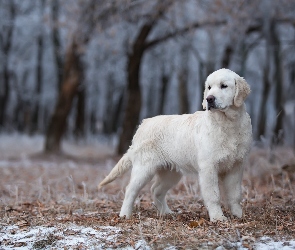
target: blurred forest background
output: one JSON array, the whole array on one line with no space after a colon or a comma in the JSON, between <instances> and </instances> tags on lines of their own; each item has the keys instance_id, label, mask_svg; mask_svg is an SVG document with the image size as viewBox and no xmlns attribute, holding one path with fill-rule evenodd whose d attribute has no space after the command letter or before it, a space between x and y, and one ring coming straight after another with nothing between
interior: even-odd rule
<instances>
[{"instance_id":1,"label":"blurred forest background","mask_svg":"<svg viewBox=\"0 0 295 250\"><path fill-rule=\"evenodd\" d=\"M245 78L251 86L252 92L247 101L247 109L252 119L254 139L268 145L281 144L295 146L295 0L160 0L37 0L0 0L0 133L45 134L44 152L60 152L62 138L91 138L97 135L106 135L117 139L117 153L124 153L129 145L135 130L141 119L161 114L176 114L191 113L201 109L201 103L205 78L213 71L223 67L229 68Z\"/></svg>"}]
</instances>

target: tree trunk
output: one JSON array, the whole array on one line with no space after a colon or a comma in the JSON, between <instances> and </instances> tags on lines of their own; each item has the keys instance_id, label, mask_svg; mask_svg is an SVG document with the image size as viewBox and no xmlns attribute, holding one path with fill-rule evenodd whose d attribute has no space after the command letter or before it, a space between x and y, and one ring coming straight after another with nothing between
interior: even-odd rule
<instances>
[{"instance_id":1,"label":"tree trunk","mask_svg":"<svg viewBox=\"0 0 295 250\"><path fill-rule=\"evenodd\" d=\"M147 106L146 113L144 115L145 118L147 118L155 116L156 110L155 111L155 106L157 102L155 94L156 90L154 84L153 84L154 82L152 78L151 81L151 82L148 87L147 91L147 95L146 108Z\"/></svg>"},{"instance_id":2,"label":"tree trunk","mask_svg":"<svg viewBox=\"0 0 295 250\"><path fill-rule=\"evenodd\" d=\"M118 100L115 106L114 111L114 118L113 122L112 127L113 132L116 132L120 126L122 122L122 114L124 99L124 90L122 91L120 91Z\"/></svg>"},{"instance_id":3,"label":"tree trunk","mask_svg":"<svg viewBox=\"0 0 295 250\"><path fill-rule=\"evenodd\" d=\"M159 100L160 98L159 110L159 114L164 114L165 100L167 90L169 79L168 73L167 75L164 70L163 68L162 72L161 81L160 96Z\"/></svg>"},{"instance_id":4,"label":"tree trunk","mask_svg":"<svg viewBox=\"0 0 295 250\"><path fill-rule=\"evenodd\" d=\"M93 110L91 110L90 117L90 128L91 134L96 134L97 130L96 132L96 120L95 109Z\"/></svg>"},{"instance_id":5,"label":"tree trunk","mask_svg":"<svg viewBox=\"0 0 295 250\"><path fill-rule=\"evenodd\" d=\"M16 105L13 114L13 118L16 129L20 132L24 132L25 130L26 125L28 125L28 123L26 123L26 119L28 112L27 113L28 107L28 103L24 98L21 85L22 86L26 86L28 82L29 76L29 71L27 68L23 73L20 78L20 82L18 85L17 79L15 76L14 82L16 98Z\"/></svg>"},{"instance_id":6,"label":"tree trunk","mask_svg":"<svg viewBox=\"0 0 295 250\"><path fill-rule=\"evenodd\" d=\"M59 0L52 0L51 3L51 16L53 24L51 33L53 46L54 58L56 67L57 75L57 85L58 91L61 89L63 77L63 62L60 34L58 21L59 23Z\"/></svg>"},{"instance_id":7,"label":"tree trunk","mask_svg":"<svg viewBox=\"0 0 295 250\"><path fill-rule=\"evenodd\" d=\"M199 64L199 74L200 92L200 102L198 111L199 110L203 110L202 102L203 100L203 95L205 88L205 83L207 76L211 74L214 70L214 66L212 62L210 61L206 62L206 65L205 63L200 61Z\"/></svg>"},{"instance_id":8,"label":"tree trunk","mask_svg":"<svg viewBox=\"0 0 295 250\"><path fill-rule=\"evenodd\" d=\"M103 127L103 133L110 135L110 134L115 133L118 129L119 125L121 121L121 116L123 103L124 91L118 89L117 91L115 88L115 81L112 74L111 73L108 77L108 84L106 94L107 104L105 108L104 114ZM118 99L114 98L115 92L116 91L120 92L119 93Z\"/></svg>"},{"instance_id":9,"label":"tree trunk","mask_svg":"<svg viewBox=\"0 0 295 250\"><path fill-rule=\"evenodd\" d=\"M199 93L199 97L200 101L198 106L198 110L203 110L202 102L203 100L203 95L205 88L205 84L206 76L203 75L205 75L204 70L205 67L203 62L201 61L199 61L198 73L199 77L199 85L200 83L199 89L200 89Z\"/></svg>"},{"instance_id":10,"label":"tree trunk","mask_svg":"<svg viewBox=\"0 0 295 250\"><path fill-rule=\"evenodd\" d=\"M181 114L185 114L189 113L189 104L188 85L188 75L189 71L188 70L189 56L189 52L187 47L183 47L181 51L181 65L180 70L178 73L178 95L179 109L179 113Z\"/></svg>"},{"instance_id":11,"label":"tree trunk","mask_svg":"<svg viewBox=\"0 0 295 250\"><path fill-rule=\"evenodd\" d=\"M9 71L7 63L4 63L3 76L3 86L0 90L0 128L4 127L5 123L6 110L9 99L10 93L9 75Z\"/></svg>"},{"instance_id":12,"label":"tree trunk","mask_svg":"<svg viewBox=\"0 0 295 250\"><path fill-rule=\"evenodd\" d=\"M33 102L34 108L33 106L34 111L33 112L31 125L30 129L30 133L35 133L37 129L38 130L39 121L40 109L41 93L43 82L43 70L42 66L44 45L43 44L43 27L41 27L37 39L37 60L36 77L35 98L36 98L34 104ZM45 1L43 0L41 1L40 14L40 20L42 24L44 8Z\"/></svg>"},{"instance_id":13,"label":"tree trunk","mask_svg":"<svg viewBox=\"0 0 295 250\"><path fill-rule=\"evenodd\" d=\"M114 105L113 101L114 87L114 79L111 73L108 76L108 80L106 94L107 103L105 109L104 113L103 128L103 132L106 134L110 134L113 132L112 128L113 128L112 126L114 118Z\"/></svg>"},{"instance_id":14,"label":"tree trunk","mask_svg":"<svg viewBox=\"0 0 295 250\"><path fill-rule=\"evenodd\" d=\"M123 122L122 132L120 136L117 151L118 154L122 154L126 152L131 142L135 129L138 124L141 107L141 94L139 81L140 77L140 67L142 58L146 48L145 45L146 40L153 26L152 24L146 24L142 26L142 27L134 43L131 54L128 55L127 72L128 76L127 93L127 102L126 106L125 115Z\"/></svg>"},{"instance_id":15,"label":"tree trunk","mask_svg":"<svg viewBox=\"0 0 295 250\"><path fill-rule=\"evenodd\" d=\"M259 115L257 128L256 139L259 140L261 136L265 136L266 132L267 111L267 102L270 91L270 87L269 74L269 62L270 61L266 60L267 65L263 70L263 86L261 99L259 108L259 112L258 115Z\"/></svg>"},{"instance_id":16,"label":"tree trunk","mask_svg":"<svg viewBox=\"0 0 295 250\"><path fill-rule=\"evenodd\" d=\"M86 90L86 86L84 85L80 85L77 92L77 102L76 111L75 128L74 133L77 139L83 136L84 136L85 132L84 125L85 127L85 108ZM80 79L84 78L82 76L83 71L82 68L80 74L81 72Z\"/></svg>"},{"instance_id":17,"label":"tree trunk","mask_svg":"<svg viewBox=\"0 0 295 250\"><path fill-rule=\"evenodd\" d=\"M188 84L188 80L187 73L188 75L187 69L181 69L181 70L178 75L178 82L179 106L179 110L180 114L185 114L189 113L189 109L188 92L187 86Z\"/></svg>"},{"instance_id":18,"label":"tree trunk","mask_svg":"<svg viewBox=\"0 0 295 250\"><path fill-rule=\"evenodd\" d=\"M6 115L6 110L10 95L10 73L8 64L9 62L9 55L11 50L13 35L15 18L16 16L16 8L15 4L12 0L9 7L10 9L10 21L11 25L6 29L6 31L1 40L2 41L1 46L2 52L5 56L2 58L3 68L3 82L2 89L0 85L0 128L4 126Z\"/></svg>"},{"instance_id":19,"label":"tree trunk","mask_svg":"<svg viewBox=\"0 0 295 250\"><path fill-rule=\"evenodd\" d=\"M227 45L224 51L224 53L222 59L222 68L228 68L230 64L231 58L234 51L233 50L233 49L231 45Z\"/></svg>"},{"instance_id":20,"label":"tree trunk","mask_svg":"<svg viewBox=\"0 0 295 250\"><path fill-rule=\"evenodd\" d=\"M259 140L261 136L265 136L266 134L267 108L267 103L269 96L271 88L271 84L269 78L270 78L271 62L272 57L271 56L272 42L272 38L270 34L270 27L269 25L266 29L266 33L264 35L266 38L266 49L265 53L266 57L265 61L265 65L263 69L263 78L262 95L260 101L259 111L258 116L257 131L255 136L257 140Z\"/></svg>"},{"instance_id":21,"label":"tree trunk","mask_svg":"<svg viewBox=\"0 0 295 250\"><path fill-rule=\"evenodd\" d=\"M273 143L278 144L282 143L283 141L283 131L284 109L284 104L285 100L283 94L283 74L282 69L281 50L281 46L279 38L277 33L275 21L272 21L270 25L270 35L272 43L273 49L274 71L273 77L275 86L275 107L277 116L275 122L274 130Z\"/></svg>"},{"instance_id":22,"label":"tree trunk","mask_svg":"<svg viewBox=\"0 0 295 250\"><path fill-rule=\"evenodd\" d=\"M290 87L288 91L289 98L292 99L295 95L295 61L293 61L290 66L289 74L290 80ZM293 131L293 150L295 154L295 131ZM295 126L295 107L293 107L293 111L294 111L293 115L292 119L293 117L294 128ZM293 105L295 105L294 103Z\"/></svg>"},{"instance_id":23,"label":"tree trunk","mask_svg":"<svg viewBox=\"0 0 295 250\"><path fill-rule=\"evenodd\" d=\"M60 148L61 140L66 128L67 124L67 118L70 112L72 104L74 98L77 93L78 89L81 79L81 73L82 69L81 67L80 56L77 50L77 45L73 39L72 43L69 47L66 54L64 70L64 75L62 87L60 91L56 106L53 114L50 120L46 136L45 148L45 152L59 152Z\"/></svg>"}]
</instances>

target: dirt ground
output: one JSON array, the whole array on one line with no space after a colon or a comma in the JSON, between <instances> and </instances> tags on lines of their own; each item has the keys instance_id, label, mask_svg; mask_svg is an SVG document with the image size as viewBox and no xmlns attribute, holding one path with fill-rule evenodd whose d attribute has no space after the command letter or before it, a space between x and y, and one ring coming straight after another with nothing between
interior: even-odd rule
<instances>
[{"instance_id":1,"label":"dirt ground","mask_svg":"<svg viewBox=\"0 0 295 250\"><path fill-rule=\"evenodd\" d=\"M175 214L164 217L160 217L152 203L149 189L150 185L144 188L136 201L133 218L128 220L117 217L124 197L124 189L128 182L128 174L108 185L102 190L97 190L97 185L115 164L118 158L104 153L95 157L52 156L36 154L24 157L0 158L0 223L2 236L0 244L2 249L27 249L28 247L36 249L109 249L217 249L259 249L257 243L270 238L275 241L280 241L283 247L290 245L290 241L295 239L295 175L291 168L294 160L294 152L289 148L263 149L253 147L245 171L243 182L243 204L244 215L242 219L232 218L225 207L223 208L229 220L225 222L211 223L201 198L196 176L184 177L180 183L167 195L168 203ZM82 241L69 246L59 247L58 242L71 236L81 233L82 227L108 231L105 237L95 238L94 233L86 233L96 239L91 247L86 245ZM27 232L31 229L40 227L57 230L60 234L48 233L30 243L13 239L13 235ZM78 231L74 227L81 227Z\"/></svg>"}]
</instances>

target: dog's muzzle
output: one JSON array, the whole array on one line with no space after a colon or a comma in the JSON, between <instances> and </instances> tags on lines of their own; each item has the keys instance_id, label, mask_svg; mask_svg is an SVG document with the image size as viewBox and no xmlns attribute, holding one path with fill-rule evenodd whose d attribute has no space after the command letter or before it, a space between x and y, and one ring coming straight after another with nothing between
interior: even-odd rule
<instances>
[{"instance_id":1,"label":"dog's muzzle","mask_svg":"<svg viewBox=\"0 0 295 250\"><path fill-rule=\"evenodd\" d=\"M210 95L206 98L207 102L207 107L209 111L211 108L216 108L215 105L215 97L212 95Z\"/></svg>"}]
</instances>

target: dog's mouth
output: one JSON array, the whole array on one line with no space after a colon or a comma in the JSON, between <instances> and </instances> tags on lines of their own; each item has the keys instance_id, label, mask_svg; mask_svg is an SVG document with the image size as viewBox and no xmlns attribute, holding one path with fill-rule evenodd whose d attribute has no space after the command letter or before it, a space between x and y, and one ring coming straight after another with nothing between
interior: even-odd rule
<instances>
[{"instance_id":1,"label":"dog's mouth","mask_svg":"<svg viewBox=\"0 0 295 250\"><path fill-rule=\"evenodd\" d=\"M213 109L215 109L215 105L208 105L208 109L209 111Z\"/></svg>"},{"instance_id":2,"label":"dog's mouth","mask_svg":"<svg viewBox=\"0 0 295 250\"><path fill-rule=\"evenodd\" d=\"M227 107L223 107L213 104L209 104L209 102L207 108L209 111L212 110L210 111L214 110L223 111L227 109Z\"/></svg>"}]
</instances>

